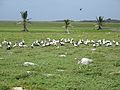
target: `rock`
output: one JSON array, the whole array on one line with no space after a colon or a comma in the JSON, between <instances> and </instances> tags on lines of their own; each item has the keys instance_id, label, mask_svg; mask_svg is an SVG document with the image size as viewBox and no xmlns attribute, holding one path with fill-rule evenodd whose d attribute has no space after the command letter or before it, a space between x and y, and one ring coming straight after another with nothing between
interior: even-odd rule
<instances>
[{"instance_id":1,"label":"rock","mask_svg":"<svg viewBox=\"0 0 120 90\"><path fill-rule=\"evenodd\" d=\"M66 55L58 55L61 57L66 57Z\"/></svg>"},{"instance_id":2,"label":"rock","mask_svg":"<svg viewBox=\"0 0 120 90\"><path fill-rule=\"evenodd\" d=\"M44 76L49 77L54 76L54 74L43 74Z\"/></svg>"},{"instance_id":3,"label":"rock","mask_svg":"<svg viewBox=\"0 0 120 90\"><path fill-rule=\"evenodd\" d=\"M37 65L37 64L30 62L25 62L24 61L23 66L33 66Z\"/></svg>"},{"instance_id":4,"label":"rock","mask_svg":"<svg viewBox=\"0 0 120 90\"><path fill-rule=\"evenodd\" d=\"M82 58L81 61L78 61L78 65L79 64L87 65L93 62L93 60L88 58Z\"/></svg>"},{"instance_id":5,"label":"rock","mask_svg":"<svg viewBox=\"0 0 120 90\"><path fill-rule=\"evenodd\" d=\"M56 70L59 72L64 72L66 70L60 69Z\"/></svg>"},{"instance_id":6,"label":"rock","mask_svg":"<svg viewBox=\"0 0 120 90\"><path fill-rule=\"evenodd\" d=\"M76 60L77 60L77 58L73 58Z\"/></svg>"},{"instance_id":7,"label":"rock","mask_svg":"<svg viewBox=\"0 0 120 90\"><path fill-rule=\"evenodd\" d=\"M13 87L12 90L25 90L21 87Z\"/></svg>"},{"instance_id":8,"label":"rock","mask_svg":"<svg viewBox=\"0 0 120 90\"><path fill-rule=\"evenodd\" d=\"M90 50L95 51L96 51L96 48L94 48Z\"/></svg>"}]
</instances>

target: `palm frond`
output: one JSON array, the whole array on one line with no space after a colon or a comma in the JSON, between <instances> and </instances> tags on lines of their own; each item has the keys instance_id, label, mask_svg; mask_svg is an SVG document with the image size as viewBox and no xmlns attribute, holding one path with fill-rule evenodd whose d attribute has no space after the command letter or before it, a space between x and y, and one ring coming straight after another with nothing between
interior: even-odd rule
<instances>
[{"instance_id":1,"label":"palm frond","mask_svg":"<svg viewBox=\"0 0 120 90\"><path fill-rule=\"evenodd\" d=\"M24 20L28 18L26 17L28 16L27 11L23 11L19 13L21 13L21 16Z\"/></svg>"},{"instance_id":2,"label":"palm frond","mask_svg":"<svg viewBox=\"0 0 120 90\"><path fill-rule=\"evenodd\" d=\"M102 16L98 16L100 17L96 17L98 28L99 29L97 30L102 29L103 24L104 20L104 17Z\"/></svg>"}]
</instances>

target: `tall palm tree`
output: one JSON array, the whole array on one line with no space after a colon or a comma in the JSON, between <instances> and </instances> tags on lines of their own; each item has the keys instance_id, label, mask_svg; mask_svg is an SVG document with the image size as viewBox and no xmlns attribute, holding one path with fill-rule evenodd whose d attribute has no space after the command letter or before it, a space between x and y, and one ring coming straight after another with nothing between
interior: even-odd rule
<instances>
[{"instance_id":1,"label":"tall palm tree","mask_svg":"<svg viewBox=\"0 0 120 90\"><path fill-rule=\"evenodd\" d=\"M31 23L29 21L29 19L27 19L28 15L27 11L23 11L19 13L21 13L22 20L23 18L22 24L23 22L23 31L28 31L27 27L27 23Z\"/></svg>"},{"instance_id":2,"label":"tall palm tree","mask_svg":"<svg viewBox=\"0 0 120 90\"><path fill-rule=\"evenodd\" d=\"M68 19L63 21L65 22L65 28L67 33L70 34L69 30L68 29L69 25L70 27L70 20Z\"/></svg>"},{"instance_id":3,"label":"tall palm tree","mask_svg":"<svg viewBox=\"0 0 120 90\"><path fill-rule=\"evenodd\" d=\"M104 19L104 17L102 16L100 16L96 18L97 20L97 26L98 26L97 30L101 30L103 25Z\"/></svg>"}]
</instances>

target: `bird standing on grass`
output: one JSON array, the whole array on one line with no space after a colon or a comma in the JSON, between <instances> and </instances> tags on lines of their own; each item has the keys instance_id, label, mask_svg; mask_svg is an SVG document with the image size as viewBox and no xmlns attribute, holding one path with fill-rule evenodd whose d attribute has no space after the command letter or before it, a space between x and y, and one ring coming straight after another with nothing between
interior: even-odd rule
<instances>
[{"instance_id":1,"label":"bird standing on grass","mask_svg":"<svg viewBox=\"0 0 120 90\"><path fill-rule=\"evenodd\" d=\"M2 48L2 45L0 43L0 48Z\"/></svg>"},{"instance_id":2,"label":"bird standing on grass","mask_svg":"<svg viewBox=\"0 0 120 90\"><path fill-rule=\"evenodd\" d=\"M12 48L9 44L6 49L9 50Z\"/></svg>"}]
</instances>

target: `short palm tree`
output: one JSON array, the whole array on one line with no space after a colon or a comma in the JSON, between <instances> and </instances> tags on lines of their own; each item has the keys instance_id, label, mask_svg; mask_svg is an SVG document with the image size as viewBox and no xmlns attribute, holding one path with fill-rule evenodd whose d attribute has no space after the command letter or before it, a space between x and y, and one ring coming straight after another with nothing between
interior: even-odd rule
<instances>
[{"instance_id":1,"label":"short palm tree","mask_svg":"<svg viewBox=\"0 0 120 90\"><path fill-rule=\"evenodd\" d=\"M65 28L67 33L70 34L68 27L70 26L70 20L68 19L63 21L65 22Z\"/></svg>"},{"instance_id":2,"label":"short palm tree","mask_svg":"<svg viewBox=\"0 0 120 90\"><path fill-rule=\"evenodd\" d=\"M19 13L21 13L22 20L23 18L22 24L23 22L23 31L28 31L27 27L27 23L31 23L29 21L29 19L27 19L28 15L27 11L23 11Z\"/></svg>"},{"instance_id":3,"label":"short palm tree","mask_svg":"<svg viewBox=\"0 0 120 90\"><path fill-rule=\"evenodd\" d=\"M97 26L98 26L97 30L101 30L103 25L104 19L104 17L100 16L96 18L97 20Z\"/></svg>"}]
</instances>

